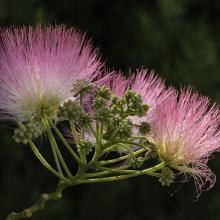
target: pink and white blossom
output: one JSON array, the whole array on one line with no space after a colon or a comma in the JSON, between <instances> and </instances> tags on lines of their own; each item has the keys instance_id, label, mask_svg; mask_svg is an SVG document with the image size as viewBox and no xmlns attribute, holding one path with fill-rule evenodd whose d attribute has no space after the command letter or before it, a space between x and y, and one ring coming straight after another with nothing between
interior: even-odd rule
<instances>
[{"instance_id":1,"label":"pink and white blossom","mask_svg":"<svg viewBox=\"0 0 220 220\"><path fill-rule=\"evenodd\" d=\"M29 116L45 106L49 108L55 107L65 101L72 97L71 90L74 82L80 79L92 80L96 77L102 66L96 49L93 49L90 41L86 38L85 34L81 34L77 29L60 26L53 26L43 27L39 26L33 27L14 27L1 30L0 35L1 42L0 53L0 109L3 114L3 118L15 121L19 120L24 121L26 116Z\"/></svg>"},{"instance_id":2,"label":"pink and white blossom","mask_svg":"<svg viewBox=\"0 0 220 220\"><path fill-rule=\"evenodd\" d=\"M191 89L183 89L179 95L174 90L164 102L156 106L154 112L155 117L151 124L156 147L157 147L160 158L172 167L185 174L189 174L194 177L197 188L199 193L203 189L209 189L215 184L215 176L206 164L211 154L220 149L220 140L219 121L220 117L219 110L216 105L210 105L210 102L208 98L199 96L197 93L193 93Z\"/></svg>"}]
</instances>

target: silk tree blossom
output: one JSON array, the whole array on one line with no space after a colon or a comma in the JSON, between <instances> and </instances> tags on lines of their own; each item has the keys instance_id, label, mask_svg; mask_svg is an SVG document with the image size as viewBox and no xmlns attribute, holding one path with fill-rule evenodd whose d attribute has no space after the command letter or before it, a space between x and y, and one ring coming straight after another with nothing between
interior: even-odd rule
<instances>
[{"instance_id":1,"label":"silk tree blossom","mask_svg":"<svg viewBox=\"0 0 220 220\"><path fill-rule=\"evenodd\" d=\"M0 37L1 41L0 54L0 108L4 118L14 121L24 121L26 117L30 117L34 114L41 111L45 111L49 114L56 110L57 106L69 99L73 96L71 90L74 82L80 79L85 79L89 81L95 78L100 70L102 64L96 50L92 48L90 40L86 39L85 34L81 34L77 29L62 26L36 27L24 27L20 28L16 27L1 30Z\"/></svg>"},{"instance_id":2,"label":"silk tree blossom","mask_svg":"<svg viewBox=\"0 0 220 220\"><path fill-rule=\"evenodd\" d=\"M174 168L185 174L188 174L194 177L198 192L201 192L202 189L208 189L214 186L215 180L215 176L206 164L211 154L219 149L220 143L219 120L219 109L214 105L210 105L210 102L208 98L199 96L197 93L193 93L191 89L186 89L181 91L179 96L175 91L161 104L156 106L154 113L155 115L154 119L151 124L153 132L155 143L157 147L160 158Z\"/></svg>"}]
</instances>

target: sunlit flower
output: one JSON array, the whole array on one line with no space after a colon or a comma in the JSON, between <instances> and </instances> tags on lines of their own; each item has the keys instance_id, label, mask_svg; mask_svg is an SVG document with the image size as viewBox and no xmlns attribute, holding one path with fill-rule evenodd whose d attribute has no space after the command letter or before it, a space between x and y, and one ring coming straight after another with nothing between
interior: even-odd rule
<instances>
[{"instance_id":1,"label":"sunlit flower","mask_svg":"<svg viewBox=\"0 0 220 220\"><path fill-rule=\"evenodd\" d=\"M153 132L155 143L157 147L160 158L174 168L185 174L189 174L194 177L197 188L199 193L203 189L209 189L215 184L215 176L206 164L210 156L214 151L219 150L220 143L219 120L219 109L214 105L211 106L208 98L204 97L200 97L197 93L193 93L190 88L181 91L179 96L175 91L161 104L156 106L154 113L155 117L151 124Z\"/></svg>"},{"instance_id":2,"label":"sunlit flower","mask_svg":"<svg viewBox=\"0 0 220 220\"><path fill-rule=\"evenodd\" d=\"M19 120L23 121L27 117L32 117L32 115L43 111L52 115L59 105L73 96L71 93L73 83L80 79L91 80L96 77L102 65L96 51L92 48L91 43L85 36L75 29L63 26L45 27L38 26L34 28L30 27L12 28L1 30L0 37L1 41L0 54L0 109L3 114L2 118L15 121Z\"/></svg>"}]
</instances>

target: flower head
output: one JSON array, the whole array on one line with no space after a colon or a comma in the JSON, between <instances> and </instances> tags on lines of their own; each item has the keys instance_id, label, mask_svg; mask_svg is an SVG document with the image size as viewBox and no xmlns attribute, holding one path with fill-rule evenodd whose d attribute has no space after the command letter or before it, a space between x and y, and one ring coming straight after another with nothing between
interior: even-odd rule
<instances>
[{"instance_id":1,"label":"flower head","mask_svg":"<svg viewBox=\"0 0 220 220\"><path fill-rule=\"evenodd\" d=\"M36 113L43 111L48 114L52 114L56 110L58 105L72 97L71 90L74 82L81 79L91 80L96 77L102 65L96 51L92 48L91 43L85 36L75 29L71 28L69 29L62 25L56 26L43 27L39 26L35 27L12 28L1 30L0 35L1 42L0 53L0 109L6 119L17 121L17 120L24 121L26 117L29 117Z\"/></svg>"},{"instance_id":2,"label":"flower head","mask_svg":"<svg viewBox=\"0 0 220 220\"><path fill-rule=\"evenodd\" d=\"M191 174L194 178L199 193L204 186L208 189L214 185L215 181L215 176L207 166L206 164L210 155L215 151L219 149L220 141L220 132L218 131L219 123L219 109L214 105L210 106L209 98L199 96L197 93L193 93L191 89L186 89L181 91L179 96L174 90L165 101L159 105L157 105L154 112L155 116L151 124L153 132L155 143L157 147L160 158L170 165L172 167L186 174Z\"/></svg>"}]
</instances>

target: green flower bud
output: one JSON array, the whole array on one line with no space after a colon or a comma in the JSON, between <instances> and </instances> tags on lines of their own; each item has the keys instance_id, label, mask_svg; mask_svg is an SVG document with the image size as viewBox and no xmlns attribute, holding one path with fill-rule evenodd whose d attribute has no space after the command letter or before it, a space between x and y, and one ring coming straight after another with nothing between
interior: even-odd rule
<instances>
[{"instance_id":1,"label":"green flower bud","mask_svg":"<svg viewBox=\"0 0 220 220\"><path fill-rule=\"evenodd\" d=\"M141 122L139 126L139 132L143 135L145 135L149 133L151 129L150 126L150 124L146 122Z\"/></svg>"},{"instance_id":2,"label":"green flower bud","mask_svg":"<svg viewBox=\"0 0 220 220\"><path fill-rule=\"evenodd\" d=\"M91 116L87 113L83 112L82 111L80 115L79 113L78 119L76 121L78 122L79 126L81 126L83 128L87 128L91 125L92 121L92 120Z\"/></svg>"},{"instance_id":3,"label":"green flower bud","mask_svg":"<svg viewBox=\"0 0 220 220\"><path fill-rule=\"evenodd\" d=\"M160 182L162 186L168 186L172 183L174 182L175 177L174 173L170 168L166 167L164 167L163 169L162 167L161 173L161 177L160 175L159 182Z\"/></svg>"},{"instance_id":4,"label":"green flower bud","mask_svg":"<svg viewBox=\"0 0 220 220\"><path fill-rule=\"evenodd\" d=\"M59 106L58 112L57 115L59 120L61 121L66 120L72 118L77 118L77 117L82 111L81 105L80 107L76 102L75 102L71 100L66 101L68 102L64 102L62 106Z\"/></svg>"},{"instance_id":5,"label":"green flower bud","mask_svg":"<svg viewBox=\"0 0 220 220\"><path fill-rule=\"evenodd\" d=\"M106 101L107 100L101 97L96 97L93 101L92 105L95 110L97 110L101 108L106 107L106 103L107 105Z\"/></svg>"},{"instance_id":6,"label":"green flower bud","mask_svg":"<svg viewBox=\"0 0 220 220\"><path fill-rule=\"evenodd\" d=\"M143 159L145 158L140 157L138 158L131 158L128 163L129 165L130 166L135 169L140 168L143 164L145 160Z\"/></svg>"},{"instance_id":7,"label":"green flower bud","mask_svg":"<svg viewBox=\"0 0 220 220\"><path fill-rule=\"evenodd\" d=\"M19 128L15 129L13 139L16 141L14 142L26 144L31 140L33 140L37 138L41 135L43 131L43 127L41 123L37 121L33 121L26 124L23 124L19 123Z\"/></svg>"},{"instance_id":8,"label":"green flower bud","mask_svg":"<svg viewBox=\"0 0 220 220\"><path fill-rule=\"evenodd\" d=\"M103 99L110 100L111 96L111 90L108 88L104 86L99 86L98 88L97 86L96 93L96 97L102 97Z\"/></svg>"},{"instance_id":9,"label":"green flower bud","mask_svg":"<svg viewBox=\"0 0 220 220\"><path fill-rule=\"evenodd\" d=\"M27 209L23 211L23 216L24 218L28 218L32 217L32 212L29 210Z\"/></svg>"},{"instance_id":10,"label":"green flower bud","mask_svg":"<svg viewBox=\"0 0 220 220\"><path fill-rule=\"evenodd\" d=\"M92 150L94 147L91 142L87 141L89 140L82 139L81 140L80 139L78 144L81 150L82 149L87 155L92 152Z\"/></svg>"},{"instance_id":11,"label":"green flower bud","mask_svg":"<svg viewBox=\"0 0 220 220\"><path fill-rule=\"evenodd\" d=\"M77 80L77 82L73 85L73 89L71 91L74 95L75 97L79 95L80 94L84 95L90 93L92 90L92 86L88 81L84 80Z\"/></svg>"},{"instance_id":12,"label":"green flower bud","mask_svg":"<svg viewBox=\"0 0 220 220\"><path fill-rule=\"evenodd\" d=\"M125 120L121 122L118 127L118 135L121 139L125 139L129 138L132 134L132 129L133 125L131 121L132 120Z\"/></svg>"},{"instance_id":13,"label":"green flower bud","mask_svg":"<svg viewBox=\"0 0 220 220\"><path fill-rule=\"evenodd\" d=\"M109 122L109 121L111 118L111 110L110 112L109 108L105 107L100 107L102 108L97 109L96 114L96 120L98 120L104 124L110 123Z\"/></svg>"}]
</instances>

